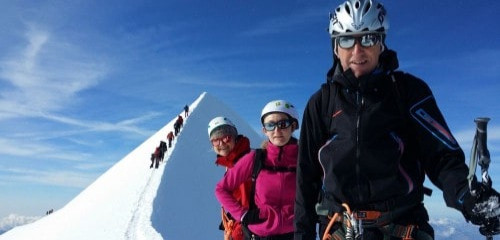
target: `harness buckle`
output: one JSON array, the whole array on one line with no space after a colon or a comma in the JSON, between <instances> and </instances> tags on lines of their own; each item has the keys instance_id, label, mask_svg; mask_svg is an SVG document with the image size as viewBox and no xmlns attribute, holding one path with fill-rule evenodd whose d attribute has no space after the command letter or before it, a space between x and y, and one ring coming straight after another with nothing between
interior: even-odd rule
<instances>
[{"instance_id":1,"label":"harness buckle","mask_svg":"<svg viewBox=\"0 0 500 240\"><path fill-rule=\"evenodd\" d=\"M355 219L360 220L366 220L370 221L379 219L382 214L382 212L376 211L354 211L354 215Z\"/></svg>"},{"instance_id":2,"label":"harness buckle","mask_svg":"<svg viewBox=\"0 0 500 240\"><path fill-rule=\"evenodd\" d=\"M366 227L377 226L382 226L388 223L389 222L388 217L389 212L371 211L358 210L353 212L353 218L359 221L362 221Z\"/></svg>"}]
</instances>

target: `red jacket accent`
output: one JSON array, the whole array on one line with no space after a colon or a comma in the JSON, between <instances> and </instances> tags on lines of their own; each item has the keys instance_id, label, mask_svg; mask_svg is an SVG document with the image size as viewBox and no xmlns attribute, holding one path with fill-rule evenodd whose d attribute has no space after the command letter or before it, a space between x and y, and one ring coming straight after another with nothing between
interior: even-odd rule
<instances>
[{"instance_id":1,"label":"red jacket accent","mask_svg":"<svg viewBox=\"0 0 500 240\"><path fill-rule=\"evenodd\" d=\"M235 147L229 154L229 155L224 157L218 155L215 164L223 166L228 168L228 169L233 167L240 158L250 151L250 143L248 138L242 135L238 135ZM243 206L248 207L249 205L249 197L251 189L252 183L250 178L247 181L241 184L238 188L234 190L232 194L235 199Z\"/></svg>"}]
</instances>

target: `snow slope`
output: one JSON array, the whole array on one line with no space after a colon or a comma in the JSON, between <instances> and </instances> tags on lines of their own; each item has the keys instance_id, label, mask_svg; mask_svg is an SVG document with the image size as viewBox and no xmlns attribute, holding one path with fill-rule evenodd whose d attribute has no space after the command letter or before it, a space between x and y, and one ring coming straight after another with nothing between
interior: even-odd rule
<instances>
[{"instance_id":1,"label":"snow slope","mask_svg":"<svg viewBox=\"0 0 500 240\"><path fill-rule=\"evenodd\" d=\"M65 206L33 223L17 227L1 235L0 240L14 240L37 239L42 240L135 239L167 239L171 240L194 239L218 239L222 238L222 232L217 228L220 221L220 207L214 196L215 183L222 177L224 170L214 164L215 155L211 148L207 134L207 123L214 117L221 115L227 116L237 125L239 132L250 138L252 147L260 145L261 138L243 119L217 99L203 92L197 100L190 105L191 112L184 122L184 127L165 155L164 163L157 169L149 169L150 155L161 140L166 141L166 134L172 130L176 117L143 143L108 170Z\"/></svg>"}]
</instances>

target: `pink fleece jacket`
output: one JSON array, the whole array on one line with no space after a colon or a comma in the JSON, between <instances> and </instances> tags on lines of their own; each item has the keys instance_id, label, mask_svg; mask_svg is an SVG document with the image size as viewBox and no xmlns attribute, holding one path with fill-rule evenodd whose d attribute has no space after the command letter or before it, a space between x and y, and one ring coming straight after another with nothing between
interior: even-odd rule
<instances>
[{"instance_id":1,"label":"pink fleece jacket","mask_svg":"<svg viewBox=\"0 0 500 240\"><path fill-rule=\"evenodd\" d=\"M254 234L263 237L293 232L294 203L296 184L296 172L281 172L262 169L259 174L256 181L255 200L255 204L260 210L260 218L266 220L258 224L249 224L249 228ZM241 219L242 216L248 209L244 207L233 197L232 192L242 183L251 178L254 162L255 151L251 151L240 159L234 167L228 170L225 176L216 184L215 194L218 200L223 206L236 219ZM267 154L267 158L264 162L264 166L292 167L296 167L298 151L298 145L294 143L279 147L275 146L269 142L266 147Z\"/></svg>"}]
</instances>

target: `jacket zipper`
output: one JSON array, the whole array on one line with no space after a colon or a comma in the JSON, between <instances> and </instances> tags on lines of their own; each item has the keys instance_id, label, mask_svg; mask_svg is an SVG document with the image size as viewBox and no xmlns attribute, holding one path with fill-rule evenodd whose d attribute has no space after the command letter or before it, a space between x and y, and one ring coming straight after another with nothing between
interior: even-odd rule
<instances>
[{"instance_id":1,"label":"jacket zipper","mask_svg":"<svg viewBox=\"0 0 500 240\"><path fill-rule=\"evenodd\" d=\"M279 181L281 185L280 190L280 196L284 196L284 192L285 186L282 184L284 183L283 178L284 174L281 172L277 172L277 176L278 175L280 180ZM279 149L278 162L281 162L284 150L284 146L280 146ZM281 197L279 198L280 202L279 204L280 206L281 211L283 207L283 200ZM283 215L278 219L279 223L278 224L280 227L282 224L282 219Z\"/></svg>"},{"instance_id":2,"label":"jacket zipper","mask_svg":"<svg viewBox=\"0 0 500 240\"><path fill-rule=\"evenodd\" d=\"M277 161L280 162L281 162L283 150L284 146L280 146L279 148L279 152Z\"/></svg>"},{"instance_id":3,"label":"jacket zipper","mask_svg":"<svg viewBox=\"0 0 500 240\"><path fill-rule=\"evenodd\" d=\"M356 123L356 163L355 168L357 181L358 195L359 201L361 202L363 201L363 197L361 189L361 180L360 163L361 159L360 158L361 153L360 138L360 126L361 114L364 103L364 100L359 91L357 91L356 94L356 103L358 106L357 116Z\"/></svg>"}]
</instances>

